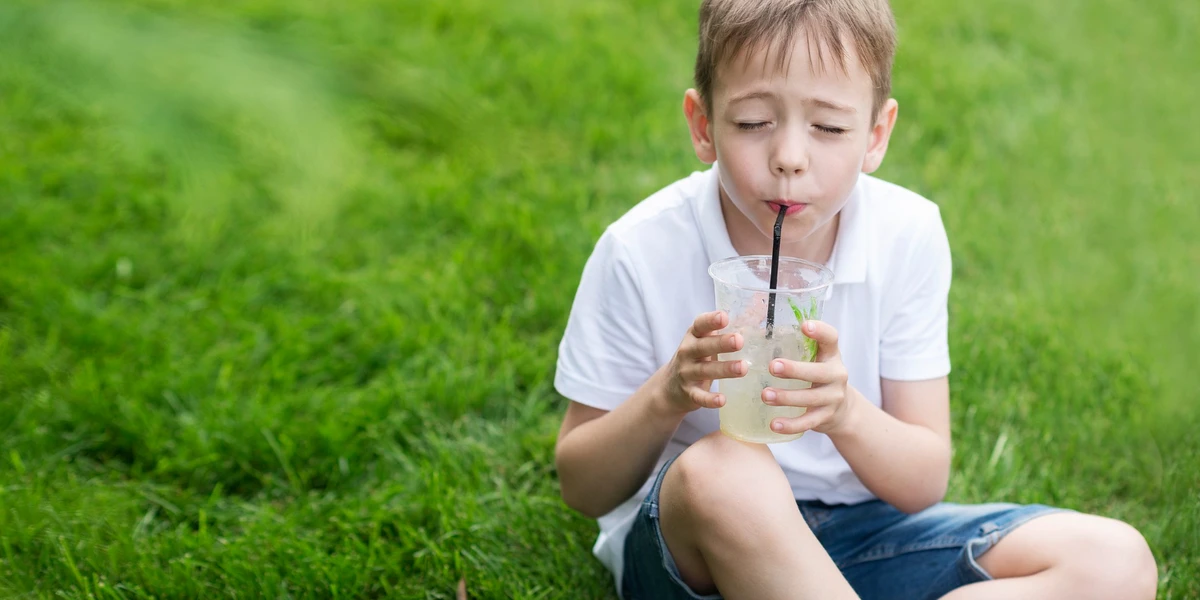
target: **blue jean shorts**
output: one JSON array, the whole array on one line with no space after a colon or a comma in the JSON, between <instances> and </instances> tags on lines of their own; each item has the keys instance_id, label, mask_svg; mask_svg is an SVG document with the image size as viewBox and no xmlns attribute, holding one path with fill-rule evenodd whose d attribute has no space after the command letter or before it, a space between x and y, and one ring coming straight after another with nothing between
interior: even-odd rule
<instances>
[{"instance_id":1,"label":"blue jean shorts","mask_svg":"<svg viewBox=\"0 0 1200 600\"><path fill-rule=\"evenodd\" d=\"M916 514L908 515L881 501L875 500L853 505L829 505L814 501L797 501L798 508L811 530L862 600L934 600L959 587L991 578L975 560L1013 529L1038 516L1064 510L1042 505L1023 505L1000 503L969 505L941 503ZM626 539L621 594L624 600L717 600L721 595L699 595L684 583L668 550L659 523L658 500L663 478L674 459L662 467Z\"/></svg>"}]
</instances>

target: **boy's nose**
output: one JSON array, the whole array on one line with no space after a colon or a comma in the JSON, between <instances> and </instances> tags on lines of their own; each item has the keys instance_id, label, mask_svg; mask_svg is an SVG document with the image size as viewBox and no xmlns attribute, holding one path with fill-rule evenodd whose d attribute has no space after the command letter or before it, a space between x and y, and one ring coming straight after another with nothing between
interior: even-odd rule
<instances>
[{"instance_id":1,"label":"boy's nose","mask_svg":"<svg viewBox=\"0 0 1200 600\"><path fill-rule=\"evenodd\" d=\"M802 136L787 136L792 139L782 139L776 147L772 157L772 170L779 175L800 175L808 169L808 155L807 148Z\"/></svg>"},{"instance_id":2,"label":"boy's nose","mask_svg":"<svg viewBox=\"0 0 1200 600\"><path fill-rule=\"evenodd\" d=\"M780 175L788 175L790 174L799 175L803 174L807 167L803 165L777 165L775 168L775 172Z\"/></svg>"}]
</instances>

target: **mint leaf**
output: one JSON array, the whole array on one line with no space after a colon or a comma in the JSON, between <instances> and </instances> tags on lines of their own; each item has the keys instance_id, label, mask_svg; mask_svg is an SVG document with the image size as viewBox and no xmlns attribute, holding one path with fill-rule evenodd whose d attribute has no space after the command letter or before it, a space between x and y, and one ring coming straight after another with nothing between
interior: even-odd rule
<instances>
[{"instance_id":1,"label":"mint leaf","mask_svg":"<svg viewBox=\"0 0 1200 600\"><path fill-rule=\"evenodd\" d=\"M795 303L791 297L787 299L799 326L817 312L817 302L815 296L811 298L810 311L802 311ZM806 336L801 331L802 339L802 348L804 352L803 360L810 361L815 357L817 349L817 345L816 341Z\"/></svg>"}]
</instances>

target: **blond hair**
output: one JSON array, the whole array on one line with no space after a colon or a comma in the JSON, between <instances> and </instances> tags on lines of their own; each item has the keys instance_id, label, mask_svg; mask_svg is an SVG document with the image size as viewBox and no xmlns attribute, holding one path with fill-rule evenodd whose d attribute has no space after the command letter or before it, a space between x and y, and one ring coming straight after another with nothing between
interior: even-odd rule
<instances>
[{"instance_id":1,"label":"blond hair","mask_svg":"<svg viewBox=\"0 0 1200 600\"><path fill-rule=\"evenodd\" d=\"M696 87L711 112L712 92L717 70L745 50L776 50L779 68L783 69L790 54L788 50L800 35L806 35L815 69L821 65L823 48L829 49L836 63L846 70L846 42L851 42L860 62L871 78L874 89L873 116L877 114L891 93L891 73L896 44L895 20L887 0L702 0L699 22L699 45L694 73Z\"/></svg>"}]
</instances>

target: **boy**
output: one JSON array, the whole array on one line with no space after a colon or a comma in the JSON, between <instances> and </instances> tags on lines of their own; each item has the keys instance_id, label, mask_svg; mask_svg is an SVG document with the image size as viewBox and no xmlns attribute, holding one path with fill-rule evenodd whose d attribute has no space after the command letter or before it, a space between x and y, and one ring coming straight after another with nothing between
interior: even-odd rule
<instances>
[{"instance_id":1,"label":"boy","mask_svg":"<svg viewBox=\"0 0 1200 600\"><path fill-rule=\"evenodd\" d=\"M869 176L881 164L897 114L897 102L888 97L896 31L887 0L703 0L695 88L686 92L683 106L696 154L713 168L680 180L643 201L606 230L585 267L560 350L555 387L570 401L555 450L564 501L600 522L595 554L612 570L623 598L694 598L931 599L1154 598L1157 581L1155 560L1141 534L1122 522L1050 507L1003 504L968 506L943 503L951 460L948 387L947 299L951 276L950 250L937 206L913 193ZM804 416L771 423L780 433L808 432L795 441L767 446L739 442L718 432L717 410L726 400L714 391L713 380L742 376L747 365L716 358L742 346L740 335L719 333L729 316L716 310L708 264L735 255L770 254L774 220L785 207L781 254L830 265L836 275L822 321L806 321L802 330L819 345L814 363L772 360L775 375L814 383L808 391L763 390L763 403L808 407Z\"/></svg>"}]
</instances>

